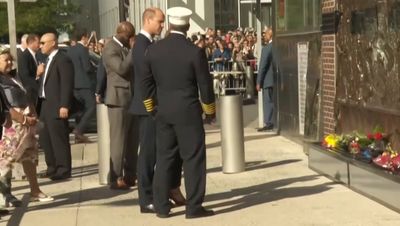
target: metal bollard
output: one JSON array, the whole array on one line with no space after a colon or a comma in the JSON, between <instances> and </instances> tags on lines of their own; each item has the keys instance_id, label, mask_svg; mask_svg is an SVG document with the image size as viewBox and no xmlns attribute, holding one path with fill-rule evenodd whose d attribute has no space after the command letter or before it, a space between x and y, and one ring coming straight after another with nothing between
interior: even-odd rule
<instances>
[{"instance_id":1,"label":"metal bollard","mask_svg":"<svg viewBox=\"0 0 400 226\"><path fill-rule=\"evenodd\" d=\"M254 85L254 72L252 67L248 65L245 70L246 76L246 98L249 99L254 99L255 90Z\"/></svg>"},{"instance_id":2,"label":"metal bollard","mask_svg":"<svg viewBox=\"0 0 400 226\"><path fill-rule=\"evenodd\" d=\"M221 122L221 131L222 153L222 168L224 173L236 173L244 171L245 167L244 141L243 120L242 99L241 95L228 95L220 97L220 104L221 114L220 118Z\"/></svg>"},{"instance_id":3,"label":"metal bollard","mask_svg":"<svg viewBox=\"0 0 400 226\"><path fill-rule=\"evenodd\" d=\"M259 92L258 90L258 117L259 121L258 119L258 124L259 128L265 127L264 126L264 118L263 101L263 90L262 88Z\"/></svg>"},{"instance_id":4,"label":"metal bollard","mask_svg":"<svg viewBox=\"0 0 400 226\"><path fill-rule=\"evenodd\" d=\"M100 184L109 184L110 160L110 130L109 125L108 110L106 105L102 104L97 104L97 122L98 144L98 159L99 181Z\"/></svg>"}]
</instances>

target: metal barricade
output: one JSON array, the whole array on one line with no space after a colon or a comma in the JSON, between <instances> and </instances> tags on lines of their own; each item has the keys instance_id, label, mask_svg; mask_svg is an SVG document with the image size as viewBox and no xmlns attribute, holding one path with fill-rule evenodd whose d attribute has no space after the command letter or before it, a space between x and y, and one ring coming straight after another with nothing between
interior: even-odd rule
<instances>
[{"instance_id":1,"label":"metal barricade","mask_svg":"<svg viewBox=\"0 0 400 226\"><path fill-rule=\"evenodd\" d=\"M237 69L239 69L233 61L220 62L208 61L209 68L214 80L214 92L216 96L238 94L244 95L246 88L246 79L245 72Z\"/></svg>"}]
</instances>

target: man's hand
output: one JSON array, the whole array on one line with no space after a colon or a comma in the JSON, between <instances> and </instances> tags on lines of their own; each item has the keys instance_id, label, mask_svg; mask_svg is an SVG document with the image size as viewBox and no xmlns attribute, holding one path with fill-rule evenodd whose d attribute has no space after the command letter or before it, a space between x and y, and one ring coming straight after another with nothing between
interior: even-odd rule
<instances>
[{"instance_id":1,"label":"man's hand","mask_svg":"<svg viewBox=\"0 0 400 226\"><path fill-rule=\"evenodd\" d=\"M257 84L256 87L256 89L258 92L261 91L261 88L259 84Z\"/></svg>"},{"instance_id":2,"label":"man's hand","mask_svg":"<svg viewBox=\"0 0 400 226\"><path fill-rule=\"evenodd\" d=\"M38 65L37 68L36 76L37 78L44 74L45 70L45 64L42 63Z\"/></svg>"},{"instance_id":3,"label":"man's hand","mask_svg":"<svg viewBox=\"0 0 400 226\"><path fill-rule=\"evenodd\" d=\"M64 107L61 107L59 111L59 117L63 119L67 119L68 117L68 109Z\"/></svg>"},{"instance_id":4,"label":"man's hand","mask_svg":"<svg viewBox=\"0 0 400 226\"><path fill-rule=\"evenodd\" d=\"M129 44L130 48L133 48L135 41L135 37L133 36L134 37L129 38Z\"/></svg>"},{"instance_id":5,"label":"man's hand","mask_svg":"<svg viewBox=\"0 0 400 226\"><path fill-rule=\"evenodd\" d=\"M96 103L98 104L102 104L103 103L101 95L97 94L96 95Z\"/></svg>"}]
</instances>

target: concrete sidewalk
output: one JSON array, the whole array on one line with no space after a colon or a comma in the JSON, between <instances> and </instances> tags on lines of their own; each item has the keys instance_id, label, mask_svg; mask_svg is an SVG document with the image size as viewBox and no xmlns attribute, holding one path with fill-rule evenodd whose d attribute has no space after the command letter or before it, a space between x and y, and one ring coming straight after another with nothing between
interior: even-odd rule
<instances>
[{"instance_id":1,"label":"concrete sidewalk","mask_svg":"<svg viewBox=\"0 0 400 226\"><path fill-rule=\"evenodd\" d=\"M246 172L236 174L223 174L221 167L221 146L219 129L207 129L207 192L205 206L216 211L216 216L192 220L185 220L183 207L173 209L173 217L166 219L160 219L152 214L140 214L138 205L137 192L136 188L129 191L117 191L109 190L107 186L99 186L97 171L97 144L73 145L73 178L68 181L55 183L47 179L40 179L41 188L44 192L55 197L55 201L48 203L29 203L29 190L27 181L13 181L13 193L23 200L23 206L15 209L10 208L12 215L2 217L0 225L45 226L106 226L129 225L141 226L158 225L162 226L193 225L230 226L235 225L302 225L306 226L315 225L358 225L362 226L373 225L400 225L400 214L393 211L363 196L356 193L342 185L336 184L308 169L307 157L303 153L302 146L283 137L270 134L257 133L254 129L246 128L245 133ZM39 170L45 169L43 156L41 156Z\"/></svg>"}]
</instances>

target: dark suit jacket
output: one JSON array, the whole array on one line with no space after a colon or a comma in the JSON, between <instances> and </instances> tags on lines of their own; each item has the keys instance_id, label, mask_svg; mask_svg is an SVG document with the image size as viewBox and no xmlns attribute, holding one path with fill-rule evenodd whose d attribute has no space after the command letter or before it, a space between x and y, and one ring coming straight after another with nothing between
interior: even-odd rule
<instances>
[{"instance_id":1,"label":"dark suit jacket","mask_svg":"<svg viewBox=\"0 0 400 226\"><path fill-rule=\"evenodd\" d=\"M142 93L142 88L140 82L144 77L144 65L145 61L144 59L146 50L151 43L149 39L145 36L143 34L139 33L136 37L134 46L132 50L133 58L133 67L134 73L132 73L133 78L134 90L132 100L130 104L129 112L139 115L147 115L150 114L146 111L141 93Z\"/></svg>"},{"instance_id":2,"label":"dark suit jacket","mask_svg":"<svg viewBox=\"0 0 400 226\"><path fill-rule=\"evenodd\" d=\"M36 103L37 98L38 94L39 84L37 80L36 81L36 76L37 66L35 60L27 48L24 52L22 52L20 57L18 60L18 71L19 77L24 87L27 91L27 95L31 98L31 102Z\"/></svg>"},{"instance_id":3,"label":"dark suit jacket","mask_svg":"<svg viewBox=\"0 0 400 226\"><path fill-rule=\"evenodd\" d=\"M96 88L95 93L100 95L104 102L105 92L106 94L107 80L107 76L106 71L104 66L102 56L98 64L96 79L97 80L96 84Z\"/></svg>"},{"instance_id":4,"label":"dark suit jacket","mask_svg":"<svg viewBox=\"0 0 400 226\"><path fill-rule=\"evenodd\" d=\"M261 59L260 57L259 68L257 78L257 84L261 86L259 87L266 88L273 87L274 85L274 78L275 64L273 54L273 46L272 42L262 48Z\"/></svg>"},{"instance_id":5,"label":"dark suit jacket","mask_svg":"<svg viewBox=\"0 0 400 226\"><path fill-rule=\"evenodd\" d=\"M179 124L192 124L194 120L201 119L202 112L202 107L199 98L199 88L200 90L200 97L202 103L208 106L213 106L213 112L208 112L211 114L215 113L215 107L214 103L215 99L213 91L212 78L209 72L207 60L204 51L196 46L186 39L186 37L180 34L171 33L168 37L148 47L148 49L145 60L145 76L141 83L143 87L143 99L148 107L148 99L151 98L155 91L157 95L158 109L157 117L162 120L168 123ZM156 91L153 90L156 85Z\"/></svg>"},{"instance_id":6,"label":"dark suit jacket","mask_svg":"<svg viewBox=\"0 0 400 226\"><path fill-rule=\"evenodd\" d=\"M50 63L47 74L46 80L44 81L44 85L45 97L48 109L46 109L51 117L58 118L59 116L59 108L64 107L70 109L73 95L74 79L74 70L73 65L69 57L60 51L59 50Z\"/></svg>"},{"instance_id":7,"label":"dark suit jacket","mask_svg":"<svg viewBox=\"0 0 400 226\"><path fill-rule=\"evenodd\" d=\"M91 75L92 67L90 63L89 54L89 50L81 44L79 43L78 43L74 46L70 47L67 54L71 58L74 68L74 88L79 89L85 88L88 89L92 88L92 85L95 78L91 78L90 75Z\"/></svg>"},{"instance_id":8,"label":"dark suit jacket","mask_svg":"<svg viewBox=\"0 0 400 226\"><path fill-rule=\"evenodd\" d=\"M105 104L111 106L124 107L128 107L130 103L131 97L131 78L132 58L132 53L126 49L120 46L115 40L111 40L105 47L103 51L103 62L106 70L107 78L107 90L105 98Z\"/></svg>"}]
</instances>

